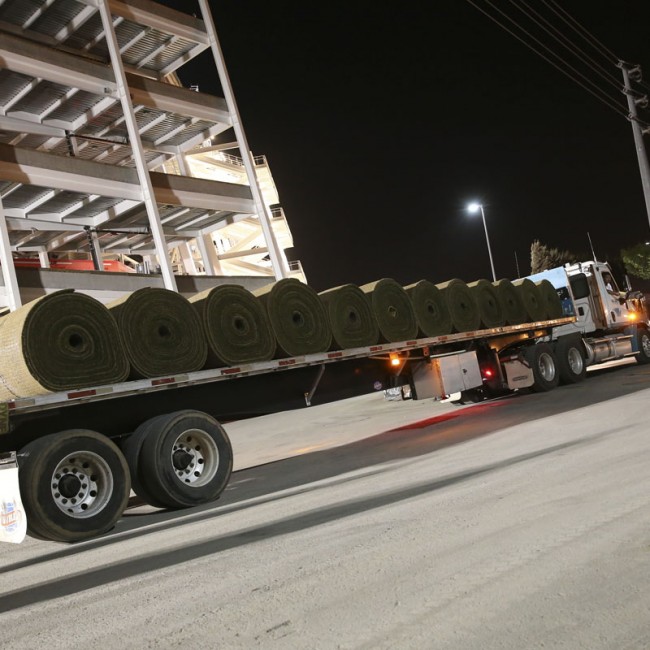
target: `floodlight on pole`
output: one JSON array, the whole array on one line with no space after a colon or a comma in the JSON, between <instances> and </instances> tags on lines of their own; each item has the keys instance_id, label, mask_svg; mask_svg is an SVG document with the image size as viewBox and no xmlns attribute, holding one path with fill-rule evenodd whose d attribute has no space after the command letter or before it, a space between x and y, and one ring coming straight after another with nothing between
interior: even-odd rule
<instances>
[{"instance_id":1,"label":"floodlight on pole","mask_svg":"<svg viewBox=\"0 0 650 650\"><path fill-rule=\"evenodd\" d=\"M484 208L482 204L475 202L468 204L467 209L470 214L474 214L480 211L482 218L485 232L486 240L493 280L495 282L497 281L496 276L493 260L487 226L485 216Z\"/></svg>"}]
</instances>

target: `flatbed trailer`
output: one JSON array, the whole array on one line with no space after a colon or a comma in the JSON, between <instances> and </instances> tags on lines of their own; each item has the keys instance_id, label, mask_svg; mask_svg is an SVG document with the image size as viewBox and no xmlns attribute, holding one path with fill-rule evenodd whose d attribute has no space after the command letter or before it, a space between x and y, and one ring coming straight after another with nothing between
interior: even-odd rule
<instances>
[{"instance_id":1,"label":"flatbed trailer","mask_svg":"<svg viewBox=\"0 0 650 650\"><path fill-rule=\"evenodd\" d=\"M464 391L482 391L490 387L519 388L535 384L534 369L525 374L528 383L522 381L522 360L519 352L550 336L554 328L571 323L574 317L556 319L320 353L236 366L53 393L0 403L0 455L16 454L20 473L20 491L30 534L47 539L70 542L101 534L112 527L125 509L131 489L149 504L165 508L182 508L216 500L227 484L232 468L232 448L220 421L294 408L402 385L411 386L413 398L442 397L458 374L437 364L436 359L464 358L460 379L465 381L469 362L475 382L461 386ZM508 377L507 367L517 365L517 382Z\"/></svg>"}]
</instances>

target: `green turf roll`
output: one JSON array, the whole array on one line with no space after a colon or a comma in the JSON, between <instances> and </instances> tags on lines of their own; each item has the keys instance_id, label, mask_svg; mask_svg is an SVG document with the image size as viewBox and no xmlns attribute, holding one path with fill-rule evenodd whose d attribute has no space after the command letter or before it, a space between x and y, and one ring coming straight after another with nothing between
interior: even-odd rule
<instances>
[{"instance_id":1,"label":"green turf roll","mask_svg":"<svg viewBox=\"0 0 650 650\"><path fill-rule=\"evenodd\" d=\"M271 360L275 352L275 341L266 311L258 299L249 291L238 285L224 284L204 291L192 296L189 300L199 315L204 335L208 344L208 356L207 367L233 366L243 364Z\"/></svg>"},{"instance_id":2,"label":"green turf roll","mask_svg":"<svg viewBox=\"0 0 650 650\"><path fill-rule=\"evenodd\" d=\"M379 330L376 318L370 305L364 293L357 285L347 284L318 293L328 315L333 337L332 349L345 349L370 346L376 344L379 339Z\"/></svg>"},{"instance_id":3,"label":"green turf roll","mask_svg":"<svg viewBox=\"0 0 650 650\"><path fill-rule=\"evenodd\" d=\"M103 385L124 381L128 374L128 363L121 344L117 326L109 311L98 300L71 290L62 290L42 297L21 307L0 319L0 400L5 400L67 390Z\"/></svg>"},{"instance_id":4,"label":"green turf roll","mask_svg":"<svg viewBox=\"0 0 650 650\"><path fill-rule=\"evenodd\" d=\"M563 314L562 302L555 288L549 280L544 279L535 283L539 291L543 305L545 306L547 319L553 319L562 318Z\"/></svg>"},{"instance_id":5,"label":"green turf roll","mask_svg":"<svg viewBox=\"0 0 650 650\"><path fill-rule=\"evenodd\" d=\"M261 301L267 312L277 345L275 354L276 358L288 356L299 356L327 351L331 346L332 334L325 309L320 298L314 289L294 278L289 278L277 281L253 292Z\"/></svg>"},{"instance_id":6,"label":"green turf roll","mask_svg":"<svg viewBox=\"0 0 650 650\"><path fill-rule=\"evenodd\" d=\"M496 290L498 298L502 308L506 324L511 325L517 325L525 322L527 317L526 310L519 292L509 279L502 279L492 284Z\"/></svg>"},{"instance_id":7,"label":"green turf roll","mask_svg":"<svg viewBox=\"0 0 650 650\"><path fill-rule=\"evenodd\" d=\"M521 296L527 315L527 321L532 322L542 321L546 319L546 308L541 296L538 288L532 280L524 278L513 281L513 284Z\"/></svg>"},{"instance_id":8,"label":"green turf roll","mask_svg":"<svg viewBox=\"0 0 650 650\"><path fill-rule=\"evenodd\" d=\"M374 282L366 284L360 287L368 300L378 323L380 334L380 341L387 342L399 342L417 338L418 325L412 303L406 291L394 279L385 278Z\"/></svg>"},{"instance_id":9,"label":"green turf roll","mask_svg":"<svg viewBox=\"0 0 650 650\"><path fill-rule=\"evenodd\" d=\"M451 316L453 332L463 332L476 330L480 328L481 319L478 306L472 292L465 282L459 279L452 279L452 280L442 283L436 285L443 295Z\"/></svg>"},{"instance_id":10,"label":"green turf roll","mask_svg":"<svg viewBox=\"0 0 650 650\"><path fill-rule=\"evenodd\" d=\"M413 306L421 336L431 337L447 335L452 332L452 322L448 307L440 289L428 280L421 280L405 287Z\"/></svg>"},{"instance_id":11,"label":"green turf roll","mask_svg":"<svg viewBox=\"0 0 650 650\"><path fill-rule=\"evenodd\" d=\"M497 292L492 283L485 279L481 279L468 285L476 301L479 311L482 326L486 328L502 327L505 323L505 318L502 305L499 300Z\"/></svg>"},{"instance_id":12,"label":"green turf roll","mask_svg":"<svg viewBox=\"0 0 650 650\"><path fill-rule=\"evenodd\" d=\"M205 365L207 357L207 343L204 336L198 314L186 298L168 289L146 287L126 295L107 306L117 321L127 357L131 367L130 377L134 378L166 376L199 370Z\"/></svg>"}]
</instances>

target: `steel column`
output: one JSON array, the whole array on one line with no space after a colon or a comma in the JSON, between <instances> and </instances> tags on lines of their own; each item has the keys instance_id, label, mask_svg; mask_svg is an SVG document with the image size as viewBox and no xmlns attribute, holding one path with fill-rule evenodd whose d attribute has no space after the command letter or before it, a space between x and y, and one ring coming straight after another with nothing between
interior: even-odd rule
<instances>
[{"instance_id":1,"label":"steel column","mask_svg":"<svg viewBox=\"0 0 650 650\"><path fill-rule=\"evenodd\" d=\"M99 0L98 4L105 33L105 39L109 50L118 93L124 115L137 172L141 186L142 196L147 212L158 259L165 288L177 291L176 281L173 272L157 205L154 198L153 188L129 93L123 64L113 25L111 14L106 0Z\"/></svg>"},{"instance_id":2,"label":"steel column","mask_svg":"<svg viewBox=\"0 0 650 650\"><path fill-rule=\"evenodd\" d=\"M2 200L0 197L0 261L5 288L8 306L11 311L15 311L22 303L16 275L16 270L14 266L7 225Z\"/></svg>"},{"instance_id":3,"label":"steel column","mask_svg":"<svg viewBox=\"0 0 650 650\"><path fill-rule=\"evenodd\" d=\"M250 151L242 124L227 70L224 62L223 55L207 0L199 0L202 15L206 28L211 48L226 102L230 112L233 123L233 127L248 178L261 227L267 246L274 274L277 280L288 277L288 271L284 257L273 232L269 210L264 202L256 175L253 158Z\"/></svg>"}]
</instances>

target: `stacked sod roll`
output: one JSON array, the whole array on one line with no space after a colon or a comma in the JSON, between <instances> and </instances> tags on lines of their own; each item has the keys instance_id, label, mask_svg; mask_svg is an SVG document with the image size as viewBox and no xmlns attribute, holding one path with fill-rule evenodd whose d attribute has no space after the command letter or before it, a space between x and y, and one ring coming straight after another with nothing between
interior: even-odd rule
<instances>
[{"instance_id":1,"label":"stacked sod roll","mask_svg":"<svg viewBox=\"0 0 650 650\"><path fill-rule=\"evenodd\" d=\"M506 279L493 283L483 279L468 284L457 278L437 284L425 279L402 287L396 280L387 277L361 286L346 284L319 293L295 279L282 279L254 292L233 284L221 285L187 299L172 291L150 287L127 294L106 306L91 297L70 290L58 291L25 305L0 319L0 401L54 392L111 384L137 378L167 377L203 369L254 363L285 357L297 357L334 350L370 347L379 343L396 343L559 318L563 315L561 302L552 284L545 279L536 283L526 278L512 282Z\"/></svg>"},{"instance_id":2,"label":"stacked sod roll","mask_svg":"<svg viewBox=\"0 0 650 650\"><path fill-rule=\"evenodd\" d=\"M115 320L105 306L91 297L67 289L41 297L0 319L0 401L90 386L121 382L128 377L129 367Z\"/></svg>"}]
</instances>

